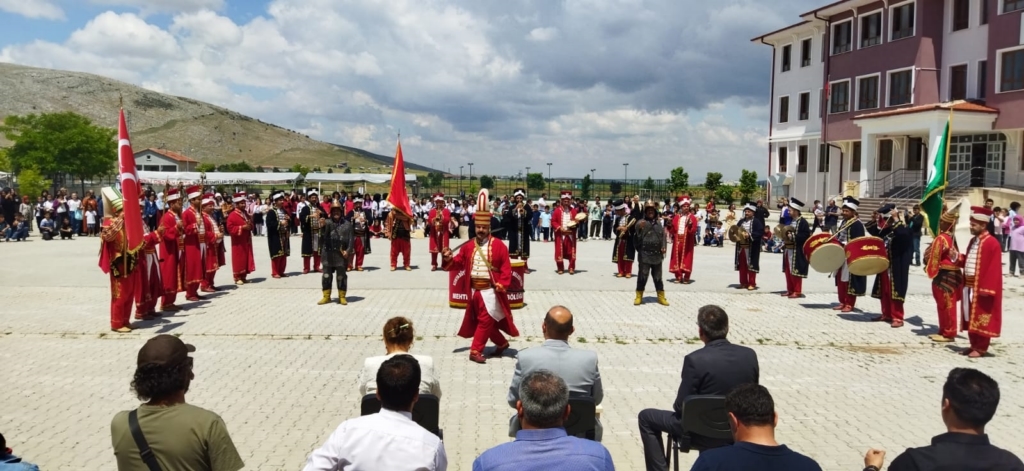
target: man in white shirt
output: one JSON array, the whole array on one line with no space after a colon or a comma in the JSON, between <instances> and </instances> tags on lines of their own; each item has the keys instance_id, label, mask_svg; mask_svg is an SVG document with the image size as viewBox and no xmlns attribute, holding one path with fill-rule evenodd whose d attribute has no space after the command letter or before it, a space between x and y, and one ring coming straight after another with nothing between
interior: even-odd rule
<instances>
[{"instance_id":1,"label":"man in white shirt","mask_svg":"<svg viewBox=\"0 0 1024 471\"><path fill-rule=\"evenodd\" d=\"M308 457L304 471L361 471L392 470L443 471L447 469L447 458L443 444L438 437L412 421L412 409L419 396L421 373L418 361L412 355L397 355L383 363L377 373L377 398L381 401L382 409L378 413L347 420L337 428L323 445Z\"/></svg>"}]
</instances>

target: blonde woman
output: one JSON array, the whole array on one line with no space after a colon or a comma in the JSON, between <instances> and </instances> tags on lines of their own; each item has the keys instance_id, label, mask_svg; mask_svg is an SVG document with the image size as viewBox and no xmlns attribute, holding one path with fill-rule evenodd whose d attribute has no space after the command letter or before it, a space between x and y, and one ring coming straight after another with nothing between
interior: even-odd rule
<instances>
[{"instance_id":1,"label":"blonde woman","mask_svg":"<svg viewBox=\"0 0 1024 471\"><path fill-rule=\"evenodd\" d=\"M415 337L412 321L403 317L393 317L386 322L383 329L383 338L386 351L386 355L367 358L364 363L359 382L361 395L374 394L377 389L376 379L379 368L386 361L396 355L411 355L418 361L421 371L421 378L419 390L420 394L430 394L441 398L441 388L434 369L432 357L423 355L412 355L410 351Z\"/></svg>"}]
</instances>

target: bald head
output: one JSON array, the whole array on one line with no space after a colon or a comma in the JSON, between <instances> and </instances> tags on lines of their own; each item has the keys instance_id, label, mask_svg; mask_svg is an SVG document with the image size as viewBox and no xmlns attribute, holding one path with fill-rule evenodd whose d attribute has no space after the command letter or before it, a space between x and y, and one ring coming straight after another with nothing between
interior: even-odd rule
<instances>
[{"instance_id":1,"label":"bald head","mask_svg":"<svg viewBox=\"0 0 1024 471\"><path fill-rule=\"evenodd\" d=\"M558 305L551 308L547 313L545 317L543 326L544 334L546 339L562 340L567 341L570 335L574 332L573 323L573 317L570 311L566 307Z\"/></svg>"}]
</instances>

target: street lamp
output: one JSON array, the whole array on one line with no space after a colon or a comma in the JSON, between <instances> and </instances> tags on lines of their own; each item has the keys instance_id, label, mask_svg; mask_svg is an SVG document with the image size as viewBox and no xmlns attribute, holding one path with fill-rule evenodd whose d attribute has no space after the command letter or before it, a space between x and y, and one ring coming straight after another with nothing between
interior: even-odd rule
<instances>
[{"instance_id":1,"label":"street lamp","mask_svg":"<svg viewBox=\"0 0 1024 471\"><path fill-rule=\"evenodd\" d=\"M548 175L548 179L547 192L550 196L551 193L550 191L551 175L551 169L552 163L547 163L548 169L549 170Z\"/></svg>"},{"instance_id":2,"label":"street lamp","mask_svg":"<svg viewBox=\"0 0 1024 471\"><path fill-rule=\"evenodd\" d=\"M460 197L460 199L462 195L461 188L461 184L463 173L463 166L460 165L459 167L460 171L460 175L458 189Z\"/></svg>"},{"instance_id":3,"label":"street lamp","mask_svg":"<svg viewBox=\"0 0 1024 471\"><path fill-rule=\"evenodd\" d=\"M624 169L624 186L628 186L628 167L629 163L623 163ZM623 188L624 193L628 193L628 190L625 188Z\"/></svg>"},{"instance_id":4,"label":"street lamp","mask_svg":"<svg viewBox=\"0 0 1024 471\"><path fill-rule=\"evenodd\" d=\"M473 171L473 167L474 163L470 162L469 164L468 162L469 170L469 175L470 181L472 181Z\"/></svg>"}]
</instances>

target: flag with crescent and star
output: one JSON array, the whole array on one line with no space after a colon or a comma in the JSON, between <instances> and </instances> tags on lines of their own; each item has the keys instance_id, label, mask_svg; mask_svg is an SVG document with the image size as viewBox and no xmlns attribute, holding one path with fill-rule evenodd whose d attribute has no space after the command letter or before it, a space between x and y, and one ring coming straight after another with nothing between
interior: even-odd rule
<instances>
[{"instance_id":1,"label":"flag with crescent and star","mask_svg":"<svg viewBox=\"0 0 1024 471\"><path fill-rule=\"evenodd\" d=\"M400 140L397 147L391 178L391 185L387 200L392 205L394 210L397 210L407 216L412 218L412 212L406 187L404 160Z\"/></svg>"},{"instance_id":2,"label":"flag with crescent and star","mask_svg":"<svg viewBox=\"0 0 1024 471\"><path fill-rule=\"evenodd\" d=\"M118 160L121 188L123 199L123 216L129 250L134 251L140 248L143 243L143 224L139 200L140 196L139 182L136 170L134 155L129 138L123 107L119 113L118 148L119 156Z\"/></svg>"}]
</instances>

